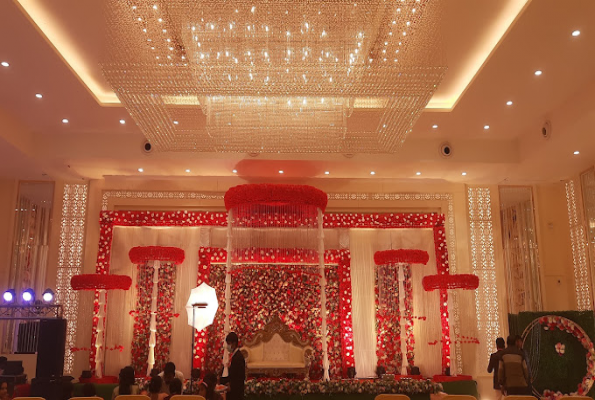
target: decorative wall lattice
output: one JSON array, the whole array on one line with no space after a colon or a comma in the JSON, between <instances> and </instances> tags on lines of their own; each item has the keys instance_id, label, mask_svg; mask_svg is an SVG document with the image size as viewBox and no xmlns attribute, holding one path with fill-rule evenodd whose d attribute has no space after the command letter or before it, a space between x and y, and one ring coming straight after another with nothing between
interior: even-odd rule
<instances>
[{"instance_id":1,"label":"decorative wall lattice","mask_svg":"<svg viewBox=\"0 0 595 400\"><path fill-rule=\"evenodd\" d=\"M575 182L571 180L566 183L566 194L571 242L573 258L575 288L577 309L580 310L587 310L592 309L591 290L590 285L586 235L584 225L584 221L580 201L575 192Z\"/></svg>"},{"instance_id":2,"label":"decorative wall lattice","mask_svg":"<svg viewBox=\"0 0 595 400\"><path fill-rule=\"evenodd\" d=\"M475 296L477 324L478 331L483 339L479 345L477 361L481 365L487 365L492 349L492 345L500 334L499 310L497 292L493 229L491 205L491 194L489 188L473 187L467 187L467 194L469 217L470 243L471 262L474 274L478 276L480 284Z\"/></svg>"},{"instance_id":3,"label":"decorative wall lattice","mask_svg":"<svg viewBox=\"0 0 595 400\"><path fill-rule=\"evenodd\" d=\"M503 247L507 276L508 312L512 314L527 311L538 311L542 309L540 282L540 270L537 237L535 226L533 194L532 186L499 186Z\"/></svg>"},{"instance_id":4,"label":"decorative wall lattice","mask_svg":"<svg viewBox=\"0 0 595 400\"><path fill-rule=\"evenodd\" d=\"M74 354L70 349L76 346L76 337L79 296L78 292L73 290L70 284L72 276L80 274L83 262L85 227L88 195L88 184L64 184L62 203L62 213L60 227L58 263L56 286L56 302L63 306L63 315L67 322L66 340L64 366L64 374L71 374L74 361Z\"/></svg>"}]
</instances>

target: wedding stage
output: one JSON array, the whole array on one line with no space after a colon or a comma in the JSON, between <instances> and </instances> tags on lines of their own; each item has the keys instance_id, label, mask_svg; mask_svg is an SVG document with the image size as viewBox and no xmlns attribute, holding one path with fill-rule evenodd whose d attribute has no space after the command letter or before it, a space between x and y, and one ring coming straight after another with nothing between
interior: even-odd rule
<instances>
[{"instance_id":1,"label":"wedding stage","mask_svg":"<svg viewBox=\"0 0 595 400\"><path fill-rule=\"evenodd\" d=\"M340 386L352 371L357 378L375 378L378 366L391 375L407 375L414 366L425 376L462 372L461 353L463 348L477 345L477 339L461 330L460 317L475 310L457 307L455 292L461 303L471 304L478 281L475 275L457 274L448 251L448 220L440 213L324 213L328 195L313 187L294 185L242 185L229 190L224 198L227 212L177 211L102 211L96 273L73 277L73 289L82 291L81 306L91 314L90 345L70 348L77 357L88 357L89 368L98 376L116 376L123 366L132 365L139 377L147 376L152 368L162 369L166 361L172 361L188 377L192 368L220 372L227 355L222 348L226 332L237 331L241 346L249 342L276 317L295 335L292 341L313 350L301 355L308 367L305 377L312 381L337 382L337 394L361 395L376 391L363 386L348 390ZM205 329L193 329L187 303L192 289L205 284L215 289L217 303L213 318ZM270 371L258 367L258 373L279 373L279 366L290 361L289 339L273 339L278 342L274 349L262 348L258 363L269 365ZM426 381L397 380L408 388ZM316 394L317 386L308 386L307 393ZM429 395L434 390L412 391Z\"/></svg>"}]
</instances>

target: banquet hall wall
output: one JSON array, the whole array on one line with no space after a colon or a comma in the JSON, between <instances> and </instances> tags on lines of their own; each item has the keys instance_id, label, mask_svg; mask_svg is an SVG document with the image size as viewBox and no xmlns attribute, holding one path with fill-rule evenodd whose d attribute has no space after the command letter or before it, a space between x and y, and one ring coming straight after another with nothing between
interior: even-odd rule
<instances>
[{"instance_id":1,"label":"banquet hall wall","mask_svg":"<svg viewBox=\"0 0 595 400\"><path fill-rule=\"evenodd\" d=\"M573 268L569 234L565 192L563 183L537 185L533 187L536 211L536 224L540 249L542 298L544 309L576 309L576 304L573 287ZM94 273L99 239L99 217L104 193L108 191L154 192L167 191L172 192L189 191L205 193L215 192L222 193L230 187L247 182L236 177L230 178L186 178L182 179L138 178L110 178L89 181L82 273ZM462 183L448 183L432 181L425 183L376 179L348 180L311 179L292 183L311 184L329 193L406 193L451 194L454 207L456 238L456 249L447 249L456 255L458 273L471 273L467 192L468 186ZM327 212L448 212L448 202L443 200L381 200L330 200ZM219 200L194 200L109 197L108 210L177 210L182 209L224 211L223 202ZM507 310L505 273L504 269L497 185L480 185L491 190L494 249L497 277L500 335L506 335L506 320ZM0 208L0 216L5 223L0 226L0 260L9 266L12 234L11 218L18 185L17 180L0 180ZM55 185L55 198L46 286L55 288L58 260L58 243L60 219L62 214L62 194L65 182L57 181ZM481 385L488 385L489 381L483 365L476 356L477 346L465 343L462 347L463 359L463 372L478 377ZM478 334L472 295L464 294L461 299L469 300L462 303L461 331L463 335L482 337ZM77 346L85 347L89 345L91 316L79 312ZM87 367L88 356L82 352L75 356L75 375ZM0 277L3 283L7 281L7 270L3 268Z\"/></svg>"}]
</instances>

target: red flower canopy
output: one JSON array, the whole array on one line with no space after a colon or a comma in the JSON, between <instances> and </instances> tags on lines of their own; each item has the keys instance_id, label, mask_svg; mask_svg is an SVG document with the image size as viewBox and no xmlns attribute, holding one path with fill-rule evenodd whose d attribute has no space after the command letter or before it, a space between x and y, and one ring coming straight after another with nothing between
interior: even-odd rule
<instances>
[{"instance_id":1,"label":"red flower canopy","mask_svg":"<svg viewBox=\"0 0 595 400\"><path fill-rule=\"evenodd\" d=\"M318 208L324 212L327 206L328 198L327 194L319 189L306 185L274 184L246 184L233 187L228 190L224 196L225 206L228 211L241 205L257 205L280 206L313 206Z\"/></svg>"},{"instance_id":2,"label":"red flower canopy","mask_svg":"<svg viewBox=\"0 0 595 400\"><path fill-rule=\"evenodd\" d=\"M374 260L376 265L382 265L398 263L417 264L427 264L429 260L429 256L428 251L412 249L398 249L394 250L377 251L374 255Z\"/></svg>"},{"instance_id":3,"label":"red flower canopy","mask_svg":"<svg viewBox=\"0 0 595 400\"><path fill-rule=\"evenodd\" d=\"M134 247L129 251L129 257L132 263L137 264L142 264L148 261L168 261L177 264L181 264L184 262L185 256L184 250L176 247L154 246L140 246Z\"/></svg>"},{"instance_id":4,"label":"red flower canopy","mask_svg":"<svg viewBox=\"0 0 595 400\"><path fill-rule=\"evenodd\" d=\"M128 276L124 275L92 274L83 274L81 275L76 275L71 278L71 287L75 290L95 290L99 289L108 290L129 290L133 280Z\"/></svg>"},{"instance_id":5,"label":"red flower canopy","mask_svg":"<svg viewBox=\"0 0 595 400\"><path fill-rule=\"evenodd\" d=\"M433 275L425 276L422 281L422 285L426 291L430 291L438 289L461 289L474 290L478 288L479 284L479 279L476 275L470 274L458 274L454 275L446 274L444 275Z\"/></svg>"}]
</instances>

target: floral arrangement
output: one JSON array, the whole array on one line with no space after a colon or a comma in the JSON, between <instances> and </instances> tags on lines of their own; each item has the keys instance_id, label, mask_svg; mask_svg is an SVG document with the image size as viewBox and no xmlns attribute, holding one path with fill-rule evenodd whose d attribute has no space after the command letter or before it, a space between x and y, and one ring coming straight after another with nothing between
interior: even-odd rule
<instances>
[{"instance_id":1,"label":"floral arrangement","mask_svg":"<svg viewBox=\"0 0 595 400\"><path fill-rule=\"evenodd\" d=\"M403 315L405 319L406 337L406 356L408 364L411 366L415 365L414 354L414 347L415 343L413 327L414 323L413 316L413 297L411 273L411 265L403 265L404 280L403 284L404 290L404 310Z\"/></svg>"},{"instance_id":2,"label":"floral arrangement","mask_svg":"<svg viewBox=\"0 0 595 400\"><path fill-rule=\"evenodd\" d=\"M442 365L442 372L445 373L447 368L450 368L450 329L448 303L448 293L446 288L442 288L439 293L440 299L440 303L439 303L441 323ZM447 250L445 228L444 226L437 226L433 228L436 260L437 271L438 275L445 275L450 273L449 270L448 254Z\"/></svg>"},{"instance_id":3,"label":"floral arrangement","mask_svg":"<svg viewBox=\"0 0 595 400\"><path fill-rule=\"evenodd\" d=\"M223 212L177 211L111 211L100 212L100 225L97 260L96 265L96 273L102 275L109 274L110 268L113 235L115 226L214 226L223 227L227 226L227 213ZM439 273L448 273L448 256L446 247L445 222L445 215L437 213L378 213L374 214L354 213L334 213L323 215L323 228L430 228L434 230L434 239ZM95 291L94 313L90 348L94 348L97 337L97 332L99 305L99 292ZM448 334L448 316L447 307L442 305L447 303L447 290L441 290L440 297L441 317L443 332ZM350 335L351 344L347 344L349 340L343 340L344 349L351 347L351 359L353 350L352 335L348 327L344 324L343 332ZM203 351L207 338L207 332L196 332L198 346L202 344ZM449 349L448 345L443 345L443 369L449 365ZM95 352L90 352L89 361L91 369L95 369ZM204 354L195 353L195 363L204 358ZM341 312L350 316L350 311L345 311L342 307ZM222 255L213 255L213 258L220 258ZM344 356L345 363L349 357Z\"/></svg>"},{"instance_id":4,"label":"floral arrangement","mask_svg":"<svg viewBox=\"0 0 595 400\"><path fill-rule=\"evenodd\" d=\"M184 250L176 247L158 246L138 246L130 249L129 254L130 261L134 264L142 264L148 261L158 260L159 261L167 261L176 264L181 264L184 262L185 256Z\"/></svg>"},{"instance_id":5,"label":"floral arrangement","mask_svg":"<svg viewBox=\"0 0 595 400\"><path fill-rule=\"evenodd\" d=\"M390 249L392 250L379 251L374 254L374 260L376 265L381 265L402 263L409 264L427 264L429 260L429 255L427 251L414 249Z\"/></svg>"},{"instance_id":6,"label":"floral arrangement","mask_svg":"<svg viewBox=\"0 0 595 400\"><path fill-rule=\"evenodd\" d=\"M263 327L269 317L278 309L287 310L291 305L299 307L289 311L289 317L283 320L294 330L304 329L302 339L310 341L312 337L316 338L318 354L319 369L316 373L321 374L322 362L320 358L321 345L319 332L321 321L319 316L312 320L311 309L320 311L319 272L318 267L298 267L294 265L251 265L247 264L232 271L232 305L237 303L238 299L245 299L242 319L235 315L242 315L233 308L230 320L233 329L237 331L242 339L249 339L248 335ZM347 369L355 365L353 351L353 335L351 315L351 282L349 250L326 250L325 255L325 262L329 264L325 269L327 298L327 351L332 376L346 376ZM224 320L225 264L227 256L224 249L203 247L199 251L199 277L197 283L207 282L216 289L220 308L211 327L197 333L194 356L194 367L215 371L221 368L223 342L222 329ZM254 254L258 260L267 262L285 260L284 250L274 249L252 249L247 253L249 258ZM218 350L206 355L206 348ZM258 325L254 325L254 315L258 321ZM308 302L301 302L304 297ZM317 371L313 366L311 372Z\"/></svg>"},{"instance_id":7,"label":"floral arrangement","mask_svg":"<svg viewBox=\"0 0 595 400\"><path fill-rule=\"evenodd\" d=\"M431 275L423 277L422 283L424 290L429 291L439 289L443 290L448 289L457 289L474 290L478 288L479 284L479 278L473 274L456 274L454 275L448 274L442 275Z\"/></svg>"},{"instance_id":8,"label":"floral arrangement","mask_svg":"<svg viewBox=\"0 0 595 400\"><path fill-rule=\"evenodd\" d=\"M153 287L153 279L154 269L152 265L140 264L138 268L137 293L137 308L129 313L134 317L133 338L131 347L132 365L136 373L142 375L146 373L147 368L150 332L149 327L151 316L151 307ZM171 319L179 315L173 313L175 287L176 265L172 263L161 263L158 272L158 290L156 322L155 368L162 369L169 358L169 349L171 342L171 334L172 328Z\"/></svg>"},{"instance_id":9,"label":"floral arrangement","mask_svg":"<svg viewBox=\"0 0 595 400\"><path fill-rule=\"evenodd\" d=\"M539 318L538 321L545 331L559 330L567 333L575 337L581 344L586 351L586 358L587 372L578 386L576 392L570 394L570 396L587 396L593 385L595 378L595 351L593 343L583 329L573 321L564 317L552 315L548 315ZM569 395L558 392L554 392L550 390L544 390L543 397L551 399L557 399L560 397ZM559 343L563 355L562 345Z\"/></svg>"},{"instance_id":10,"label":"floral arrangement","mask_svg":"<svg viewBox=\"0 0 595 400\"><path fill-rule=\"evenodd\" d=\"M400 374L402 364L401 335L401 311L399 306L400 287L398 277L398 271L399 265L390 264L386 265L376 266L375 300L376 306L376 333L377 338L376 353L378 366L383 366L388 374Z\"/></svg>"},{"instance_id":11,"label":"floral arrangement","mask_svg":"<svg viewBox=\"0 0 595 400\"><path fill-rule=\"evenodd\" d=\"M71 278L71 287L75 290L95 290L99 289L108 290L129 290L133 280L128 276L122 275L92 274L83 274L81 275L76 275Z\"/></svg>"},{"instance_id":12,"label":"floral arrangement","mask_svg":"<svg viewBox=\"0 0 595 400\"><path fill-rule=\"evenodd\" d=\"M312 206L318 208L324 212L328 201L328 197L326 193L314 187L306 185L272 184L246 184L233 187L226 192L224 197L225 205L227 210L246 205L274 205L283 206L287 205L304 206Z\"/></svg>"},{"instance_id":13,"label":"floral arrangement","mask_svg":"<svg viewBox=\"0 0 595 400\"><path fill-rule=\"evenodd\" d=\"M276 380L259 380L253 379L247 381L245 387L245 396L260 396L276 397L280 395L298 395L303 396L307 394L323 394L327 395L336 394L381 394L385 393L413 395L418 394L432 394L443 390L441 385L428 379L424 380L396 380L392 381L382 380L335 380L325 381L291 380L284 379Z\"/></svg>"}]
</instances>

